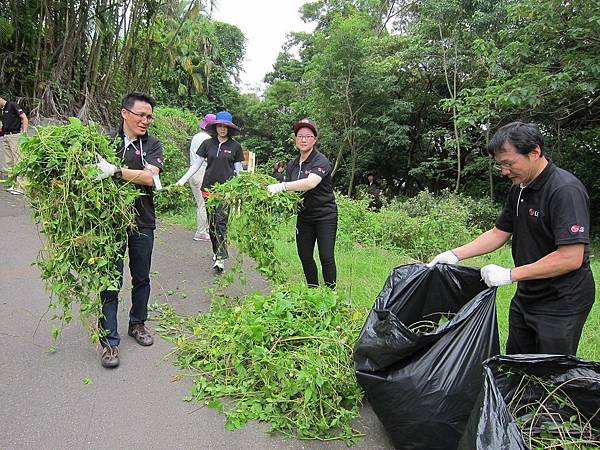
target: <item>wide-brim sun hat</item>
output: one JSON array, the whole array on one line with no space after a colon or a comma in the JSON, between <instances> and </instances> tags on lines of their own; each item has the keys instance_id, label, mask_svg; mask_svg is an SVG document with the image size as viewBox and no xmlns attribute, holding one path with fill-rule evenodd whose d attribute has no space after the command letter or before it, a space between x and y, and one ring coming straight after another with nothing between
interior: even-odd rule
<instances>
[{"instance_id":1,"label":"wide-brim sun hat","mask_svg":"<svg viewBox=\"0 0 600 450\"><path fill-rule=\"evenodd\" d=\"M308 128L312 130L315 136L319 135L318 134L316 124L313 120L306 117L293 124L293 129L295 136L301 128Z\"/></svg>"},{"instance_id":2,"label":"wide-brim sun hat","mask_svg":"<svg viewBox=\"0 0 600 450\"><path fill-rule=\"evenodd\" d=\"M205 129L206 127L207 126L216 120L216 115L211 113L209 113L204 116L202 120L199 124L199 126L201 129Z\"/></svg>"},{"instance_id":3,"label":"wide-brim sun hat","mask_svg":"<svg viewBox=\"0 0 600 450\"><path fill-rule=\"evenodd\" d=\"M206 126L206 130L216 135L216 125L223 125L229 127L228 135L233 136L239 134L240 130L238 126L233 123L233 118L231 114L227 111L221 111L216 114L215 120Z\"/></svg>"}]
</instances>

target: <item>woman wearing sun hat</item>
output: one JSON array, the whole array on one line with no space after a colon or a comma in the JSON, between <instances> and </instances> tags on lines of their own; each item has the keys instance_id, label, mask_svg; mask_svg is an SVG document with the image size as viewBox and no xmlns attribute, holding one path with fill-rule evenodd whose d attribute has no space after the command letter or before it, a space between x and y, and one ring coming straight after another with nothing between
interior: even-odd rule
<instances>
[{"instance_id":1,"label":"woman wearing sun hat","mask_svg":"<svg viewBox=\"0 0 600 450\"><path fill-rule=\"evenodd\" d=\"M335 287L337 274L334 253L337 228L337 206L335 200L331 175L331 165L327 157L318 151L316 147L318 133L315 122L306 117L293 125L295 137L295 144L299 151L299 156L288 163L285 178L289 181L268 185L267 190L272 193L285 191L297 191L302 192L303 202L298 212L296 230L296 240L298 253L308 285L313 287L318 285L317 267L313 257L315 242L318 246L324 282L330 287Z\"/></svg>"},{"instance_id":2,"label":"woman wearing sun hat","mask_svg":"<svg viewBox=\"0 0 600 450\"><path fill-rule=\"evenodd\" d=\"M216 183L223 183L232 177L241 172L244 158L241 145L231 137L239 134L239 128L233 122L232 115L226 111L216 113L216 118L206 126L206 131L213 137L202 142L197 152L198 160L190 167L186 173L176 184L183 185L200 167L205 160L207 161L206 171L201 187L204 197L208 197L211 187ZM224 262L228 257L226 239L228 212L224 207L217 207L213 212L209 212L209 231L214 257L213 269L218 273L224 271Z\"/></svg>"}]
</instances>

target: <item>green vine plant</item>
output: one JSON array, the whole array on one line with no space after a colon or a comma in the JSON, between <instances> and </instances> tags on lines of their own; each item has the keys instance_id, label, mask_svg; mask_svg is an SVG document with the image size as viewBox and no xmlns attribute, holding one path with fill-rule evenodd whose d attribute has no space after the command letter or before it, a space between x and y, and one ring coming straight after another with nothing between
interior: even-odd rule
<instances>
[{"instance_id":1,"label":"green vine plant","mask_svg":"<svg viewBox=\"0 0 600 450\"><path fill-rule=\"evenodd\" d=\"M362 324L362 315L357 315L353 306L340 292L322 287L317 289L300 285L287 288L280 288L268 294L255 293L240 299L215 297L209 312L188 317L177 316L172 306L167 304L153 306L160 324L155 329L173 343L178 367L190 372L194 381L188 401L197 400L227 415L226 429L237 429L250 420L260 420L271 424L270 431L301 439L342 440L349 445L365 434L352 428L352 421L358 417L362 391L355 381L352 358L353 344Z\"/></svg>"},{"instance_id":2,"label":"green vine plant","mask_svg":"<svg viewBox=\"0 0 600 450\"><path fill-rule=\"evenodd\" d=\"M229 210L228 234L227 239L235 243L240 252L249 256L255 261L257 270L272 282L279 283L284 282L284 277L281 263L276 254L276 243L280 236L281 224L296 212L300 198L298 194L285 192L275 195L268 193L266 186L275 181L271 176L243 172L238 176L232 178L225 183L215 185L211 190L211 195L206 202L207 208L212 209L220 205Z\"/></svg>"},{"instance_id":3,"label":"green vine plant","mask_svg":"<svg viewBox=\"0 0 600 450\"><path fill-rule=\"evenodd\" d=\"M46 240L35 263L40 268L41 276L51 294L49 308L53 312L52 319L59 321L60 326L53 325L52 332L54 339L58 338L63 327L71 321L73 303L78 303L82 322L89 330L92 342L98 342L100 335L97 324L101 313L101 291L119 289L119 274L115 264L116 260L123 257L122 250L128 228L134 226L134 199L141 194L131 183L116 182L110 177L100 181L94 181L97 171L92 165L96 162L96 155L100 155L110 162L118 163L113 144L93 123L86 127L78 119L70 118L68 125L40 127L34 136L22 138L21 145L22 160L18 163L11 174L12 179L19 175L25 178L25 193L32 208L34 219Z\"/></svg>"}]
</instances>

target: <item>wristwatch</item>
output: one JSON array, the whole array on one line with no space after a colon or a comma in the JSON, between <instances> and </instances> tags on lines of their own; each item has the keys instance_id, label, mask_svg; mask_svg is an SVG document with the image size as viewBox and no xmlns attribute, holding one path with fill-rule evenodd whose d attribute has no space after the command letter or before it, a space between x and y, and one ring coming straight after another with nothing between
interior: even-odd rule
<instances>
[{"instance_id":1,"label":"wristwatch","mask_svg":"<svg viewBox=\"0 0 600 450\"><path fill-rule=\"evenodd\" d=\"M122 178L122 171L121 167L116 167L115 171L113 176L116 178Z\"/></svg>"}]
</instances>

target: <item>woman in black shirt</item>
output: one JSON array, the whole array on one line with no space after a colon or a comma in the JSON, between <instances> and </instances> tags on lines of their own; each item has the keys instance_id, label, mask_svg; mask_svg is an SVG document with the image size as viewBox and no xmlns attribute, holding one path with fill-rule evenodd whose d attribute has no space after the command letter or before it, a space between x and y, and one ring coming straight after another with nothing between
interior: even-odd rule
<instances>
[{"instance_id":1,"label":"woman in black shirt","mask_svg":"<svg viewBox=\"0 0 600 450\"><path fill-rule=\"evenodd\" d=\"M202 142L197 152L199 158L176 184L183 185L200 167L205 159L207 163L206 171L201 188L203 197L208 198L210 190L215 183L224 183L229 179L241 172L244 158L241 145L231 137L239 133L239 128L232 122L233 118L229 112L221 111L216 114L216 119L206 126L206 131L213 137ZM216 273L221 273L224 269L224 262L228 257L226 239L228 216L228 212L223 206L217 206L213 212L208 212L209 226L209 233L212 245L214 263L213 268Z\"/></svg>"},{"instance_id":2,"label":"woman in black shirt","mask_svg":"<svg viewBox=\"0 0 600 450\"><path fill-rule=\"evenodd\" d=\"M331 166L328 158L317 150L316 145L318 132L314 121L304 118L292 126L295 136L295 144L299 151L299 156L288 163L285 177L287 181L269 185L267 189L272 193L276 193L284 191L302 191L303 202L298 212L296 231L297 250L302 264L307 283L311 287L318 286L317 267L313 257L315 242L318 246L324 281L331 288L335 287L337 275L334 253L337 227L337 207L334 196L331 175Z\"/></svg>"}]
</instances>

